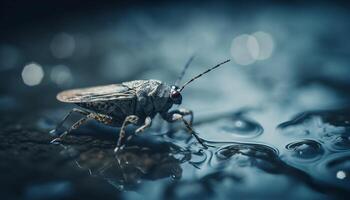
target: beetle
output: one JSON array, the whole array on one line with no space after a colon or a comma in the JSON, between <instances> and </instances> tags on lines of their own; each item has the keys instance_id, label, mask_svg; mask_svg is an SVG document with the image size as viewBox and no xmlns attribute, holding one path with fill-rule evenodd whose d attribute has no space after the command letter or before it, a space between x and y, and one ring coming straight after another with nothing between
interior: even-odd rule
<instances>
[{"instance_id":1,"label":"beetle","mask_svg":"<svg viewBox=\"0 0 350 200\"><path fill-rule=\"evenodd\" d=\"M119 136L115 150L116 153L122 146L122 142L126 134L125 131L127 124L133 124L139 127L135 130L135 134L141 133L147 128L151 126L152 120L158 113L166 122L182 121L190 132L200 144L206 147L203 141L192 128L193 116L193 111L183 108L169 111L173 105L179 105L183 102L181 92L188 84L205 74L231 60L227 60L214 66L192 78L180 87L179 84L193 58L192 56L185 66L182 72L174 85L169 85L158 80L137 80L115 84L68 90L58 93L56 97L59 101L67 103L74 103L84 109L73 108L56 127L52 132L58 130L72 113L78 113L84 116L58 137L50 142L54 143L58 142L67 134L76 129L91 119L95 120L104 124L120 128ZM190 121L184 119L184 116L190 116Z\"/></svg>"}]
</instances>

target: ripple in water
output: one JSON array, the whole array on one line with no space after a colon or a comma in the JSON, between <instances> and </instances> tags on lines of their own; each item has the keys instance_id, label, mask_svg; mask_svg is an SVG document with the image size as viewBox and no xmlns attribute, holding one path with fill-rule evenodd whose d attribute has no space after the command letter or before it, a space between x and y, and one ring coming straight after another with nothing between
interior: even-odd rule
<instances>
[{"instance_id":1,"label":"ripple in water","mask_svg":"<svg viewBox=\"0 0 350 200\"><path fill-rule=\"evenodd\" d=\"M308 112L302 113L295 117L291 120L280 124L277 128L283 134L289 136L299 136L306 137L304 136L312 137L323 140L331 140L335 136L345 134L346 130L350 128L349 119L350 117L344 113L340 111L315 111L313 112Z\"/></svg>"},{"instance_id":2,"label":"ripple in water","mask_svg":"<svg viewBox=\"0 0 350 200\"><path fill-rule=\"evenodd\" d=\"M304 140L300 141L294 142L288 144L286 147L287 150L289 150L291 156L294 158L305 160L314 160L319 158L323 155L324 151L322 146L319 142L312 140Z\"/></svg>"},{"instance_id":3,"label":"ripple in water","mask_svg":"<svg viewBox=\"0 0 350 200\"><path fill-rule=\"evenodd\" d=\"M194 164L198 164L196 165L204 163L207 159L207 157L208 157L204 151L201 150L197 152L192 152L191 154L191 158L190 162Z\"/></svg>"},{"instance_id":4,"label":"ripple in water","mask_svg":"<svg viewBox=\"0 0 350 200\"><path fill-rule=\"evenodd\" d=\"M254 166L265 171L273 173L280 171L281 163L278 156L278 150L268 146L260 144L250 144L239 143L231 145L219 149L215 154L216 156L216 163L214 160L211 165L221 168L225 165L225 166L233 164L240 167L250 166ZM231 162L227 162L228 159Z\"/></svg>"}]
</instances>

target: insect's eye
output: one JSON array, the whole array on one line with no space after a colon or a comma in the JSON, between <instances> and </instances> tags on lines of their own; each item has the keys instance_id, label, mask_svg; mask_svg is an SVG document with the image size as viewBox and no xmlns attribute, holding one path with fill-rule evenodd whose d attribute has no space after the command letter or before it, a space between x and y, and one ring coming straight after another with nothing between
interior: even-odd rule
<instances>
[{"instance_id":1,"label":"insect's eye","mask_svg":"<svg viewBox=\"0 0 350 200\"><path fill-rule=\"evenodd\" d=\"M180 97L180 92L176 91L172 91L170 95L171 97L171 98L175 99L179 97Z\"/></svg>"}]
</instances>

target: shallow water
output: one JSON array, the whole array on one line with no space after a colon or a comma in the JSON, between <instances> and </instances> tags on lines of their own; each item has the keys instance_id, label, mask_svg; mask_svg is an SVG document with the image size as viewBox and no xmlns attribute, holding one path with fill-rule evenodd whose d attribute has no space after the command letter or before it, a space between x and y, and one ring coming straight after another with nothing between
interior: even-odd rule
<instances>
[{"instance_id":1,"label":"shallow water","mask_svg":"<svg viewBox=\"0 0 350 200\"><path fill-rule=\"evenodd\" d=\"M165 5L158 7L131 7L127 9L107 8L102 12L79 14L77 18L62 17L63 24L41 23L43 30L29 30L23 35L21 31L29 26L20 27L5 37L8 42L0 44L1 93L0 98L0 199L137 199L230 199L234 198L253 199L342 199L350 195L350 121L348 40L344 35L350 31L347 21L349 15L345 7L322 5L315 7L306 5L298 7L302 11L298 16L290 6L278 6L243 8L228 3L215 9L211 4L196 5L184 6ZM59 103L55 98L56 92L69 88L122 82L127 80L156 78L172 83L186 61L193 53L197 56L185 77L185 80L226 58L235 58L232 52L233 39L256 31L264 31L272 36L276 46L270 58L243 66L236 60L195 82L183 91L183 106L194 111L194 129L209 147L204 148L189 134L182 123L167 124L158 117L154 119L152 127L140 135L133 137L119 153L114 153L119 129L91 122L74 131L58 144L50 144L51 140L81 117L76 114L55 133L50 132L73 106ZM36 81L22 75L23 68L33 61L44 70L38 85L28 86ZM128 127L127 134L132 134L136 127ZM172 7L173 13L161 8ZM322 13L327 12L331 13L325 17Z\"/></svg>"},{"instance_id":2,"label":"shallow water","mask_svg":"<svg viewBox=\"0 0 350 200\"><path fill-rule=\"evenodd\" d=\"M350 167L349 162L348 115L343 111L320 111L303 113L296 117L277 126L274 134L279 134L284 140L265 141L260 139L265 132L262 125L243 116L234 114L216 119L212 122L199 123L196 127L200 130L199 135L205 139L209 149L203 149L178 123L163 133L153 128L129 141L125 149L116 154L113 152L117 138L115 129L92 123L73 133L60 144L56 145L49 143L53 136L44 131L39 131L18 125L4 125L1 133L2 181L5 197L21 197L25 199L57 199L73 197L83 192L87 198L92 198L91 193L97 197L107 191L110 198L120 195L127 199L162 198L176 199L191 198L211 198L228 199L233 195L244 198L278 198L288 192L288 199L301 198L340 198L348 194L350 188L349 179ZM42 129L53 127L55 125L49 120L40 119L37 126Z\"/></svg>"}]
</instances>

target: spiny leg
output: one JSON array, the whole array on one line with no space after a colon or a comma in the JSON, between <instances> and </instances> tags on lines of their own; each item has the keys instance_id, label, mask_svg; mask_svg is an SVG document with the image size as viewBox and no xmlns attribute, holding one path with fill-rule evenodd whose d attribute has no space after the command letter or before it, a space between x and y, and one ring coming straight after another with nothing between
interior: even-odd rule
<instances>
[{"instance_id":1,"label":"spiny leg","mask_svg":"<svg viewBox=\"0 0 350 200\"><path fill-rule=\"evenodd\" d=\"M126 133L125 132L126 126L129 124L137 124L139 118L137 116L133 115L130 115L126 117L120 129L119 137L118 140L116 148L115 147L114 152L118 152L122 144L122 140L125 136Z\"/></svg>"},{"instance_id":2,"label":"spiny leg","mask_svg":"<svg viewBox=\"0 0 350 200\"><path fill-rule=\"evenodd\" d=\"M187 114L184 113L179 110L175 110L168 113L164 113L160 116L164 117L162 118L169 122L173 122L181 120L185 125L186 127L189 131L196 139L204 148L207 148L207 145L204 144L203 139L200 138L197 134L192 127L191 123L186 121L184 118L184 115L193 115L193 113L191 111L187 112Z\"/></svg>"},{"instance_id":3,"label":"spiny leg","mask_svg":"<svg viewBox=\"0 0 350 200\"><path fill-rule=\"evenodd\" d=\"M85 123L88 119L88 115L84 117L79 120L71 126L71 127L58 137L52 140L51 143L53 143L61 141L63 138L64 137L73 130L77 129L79 127Z\"/></svg>"},{"instance_id":4,"label":"spiny leg","mask_svg":"<svg viewBox=\"0 0 350 200\"><path fill-rule=\"evenodd\" d=\"M204 144L203 139L200 138L193 129L190 123L186 121L183 117L179 118L182 120L187 128L190 132L196 139L204 148L208 148L206 144Z\"/></svg>"},{"instance_id":5,"label":"spiny leg","mask_svg":"<svg viewBox=\"0 0 350 200\"><path fill-rule=\"evenodd\" d=\"M57 124L55 129L50 132L53 132L59 129L68 118L71 114L76 113L82 114L83 115L87 115L91 113L80 109L74 108L61 120L61 122Z\"/></svg>"},{"instance_id":6,"label":"spiny leg","mask_svg":"<svg viewBox=\"0 0 350 200\"><path fill-rule=\"evenodd\" d=\"M53 143L62 140L62 138L68 134L72 131L76 129L77 129L88 121L88 120L93 119L97 121L105 124L110 125L112 124L112 119L110 116L94 113L90 113L79 120L75 123L66 131L57 138L56 138L50 142Z\"/></svg>"}]
</instances>

